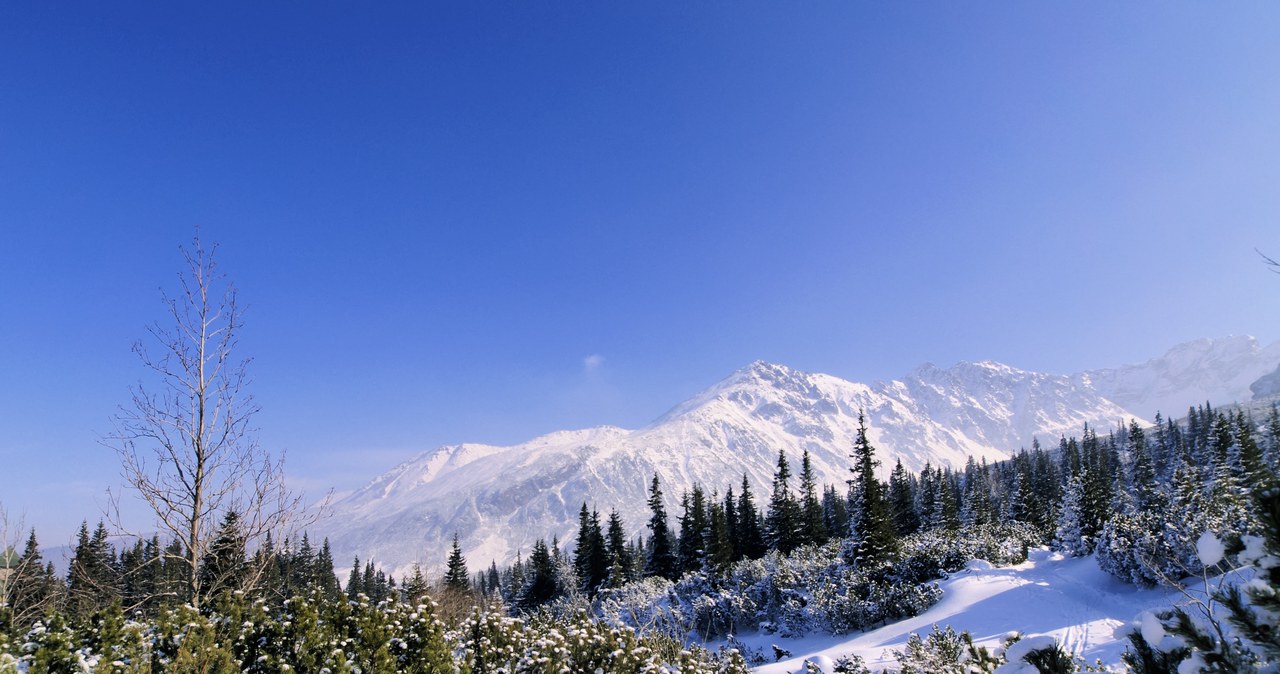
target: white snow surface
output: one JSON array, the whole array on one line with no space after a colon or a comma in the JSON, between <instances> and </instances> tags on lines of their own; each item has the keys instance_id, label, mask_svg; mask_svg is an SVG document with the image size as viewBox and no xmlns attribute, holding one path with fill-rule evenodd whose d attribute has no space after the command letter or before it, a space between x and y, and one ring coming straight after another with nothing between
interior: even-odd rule
<instances>
[{"instance_id":1,"label":"white snow surface","mask_svg":"<svg viewBox=\"0 0 1280 674\"><path fill-rule=\"evenodd\" d=\"M1144 365L1069 375L1034 373L989 361L962 363L944 369L927 363L903 378L869 385L763 362L753 363L679 405L646 427L633 430L611 427L556 432L510 447L468 444L441 447L414 457L333 504L331 516L319 525L340 564L358 555L401 578L418 561L430 572L441 570L455 531L472 571L487 567L492 559L502 566L527 553L536 539L569 541L577 529L577 514L584 500L604 517L616 507L629 534L646 533L648 487L653 474L659 475L673 526L681 493L697 483L722 493L731 486L737 494L745 472L759 507L767 501L779 451L784 451L797 475L802 451L808 449L820 484L843 485L849 476L849 461L859 410L864 410L884 478L898 459L912 472L928 464L961 467L968 458L1000 460L1037 439L1050 447L1063 435L1077 435L1086 422L1102 431L1154 411L1178 386L1190 386L1190 405L1203 394L1217 401L1249 398L1249 384L1280 362L1280 344L1262 350L1251 337L1192 342Z\"/></svg>"},{"instance_id":2,"label":"white snow surface","mask_svg":"<svg viewBox=\"0 0 1280 674\"><path fill-rule=\"evenodd\" d=\"M1161 589L1144 590L1121 582L1099 569L1094 557L1070 558L1043 549L1033 550L1028 562L1006 568L974 564L939 583L944 593L941 601L919 616L868 631L845 636L818 635L792 639L757 633L737 637L749 648L771 657L774 644L793 653L791 657L753 669L758 674L786 674L802 670L805 659L831 661L846 655L860 655L873 671L898 666L892 652L903 650L911 633L927 636L935 623L940 629L949 625L957 632L968 631L977 643L995 651L1012 631L1032 640L1031 645L1048 645L1052 640L1091 663L1096 659L1117 667L1128 642L1124 635L1131 629L1144 629L1143 616L1185 601L1185 597L1176 591ZM1191 586L1188 592L1203 593L1202 586Z\"/></svg>"}]
</instances>

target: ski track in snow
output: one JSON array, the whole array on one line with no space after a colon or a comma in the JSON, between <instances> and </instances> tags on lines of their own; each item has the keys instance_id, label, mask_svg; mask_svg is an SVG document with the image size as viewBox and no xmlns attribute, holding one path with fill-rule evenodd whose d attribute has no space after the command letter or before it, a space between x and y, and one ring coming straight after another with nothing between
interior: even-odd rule
<instances>
[{"instance_id":1,"label":"ski track in snow","mask_svg":"<svg viewBox=\"0 0 1280 674\"><path fill-rule=\"evenodd\" d=\"M991 567L980 561L940 582L944 597L923 614L865 632L842 636L818 635L789 639L763 634L738 635L743 644L770 657L774 645L792 652L792 657L753 669L758 674L785 674L803 669L804 660L822 656L834 659L846 655L860 655L873 671L898 666L892 652L903 649L911 633L927 636L935 623L940 629L950 625L956 632L969 631L977 644L993 649L1001 645L1008 634L1016 631L1028 636L1048 635L1091 664L1096 658L1109 665L1117 666L1128 641L1115 635L1116 630L1136 619L1141 611L1169 607L1183 598L1177 591L1163 589L1145 590L1124 584L1097 568L1095 558L1068 558L1043 550L1033 550L1029 561L1010 567Z\"/></svg>"}]
</instances>

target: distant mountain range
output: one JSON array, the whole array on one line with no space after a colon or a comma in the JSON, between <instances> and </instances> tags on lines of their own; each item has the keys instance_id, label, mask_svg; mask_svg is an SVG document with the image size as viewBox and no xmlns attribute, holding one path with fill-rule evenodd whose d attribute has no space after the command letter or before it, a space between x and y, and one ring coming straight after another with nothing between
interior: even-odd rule
<instances>
[{"instance_id":1,"label":"distant mountain range","mask_svg":"<svg viewBox=\"0 0 1280 674\"><path fill-rule=\"evenodd\" d=\"M1064 375L1030 372L989 361L963 362L946 369L927 364L899 379L869 385L756 361L680 404L649 425L634 431L610 426L551 433L511 447L468 444L441 447L414 457L333 504L333 515L322 523L338 561L359 555L400 577L416 561L433 570L441 566L455 532L474 571L494 560L501 565L528 551L537 538L569 540L576 530L577 514L584 501L604 515L616 508L630 533L641 533L648 517L647 490L653 474L659 475L673 519L681 492L700 482L707 490L739 489L745 473L760 505L767 499L780 449L797 469L802 450L808 450L821 483L840 484L849 477L849 455L860 409L864 411L884 474L899 460L914 472L929 464L959 467L969 458L999 460L1036 441L1055 445L1060 436L1078 434L1085 423L1104 431L1131 418L1148 420L1158 411L1177 419L1191 406L1210 400L1215 406L1252 398L1251 384L1266 394L1279 387L1268 378L1280 363L1280 342L1264 347L1248 336L1186 342L1143 364Z\"/></svg>"}]
</instances>

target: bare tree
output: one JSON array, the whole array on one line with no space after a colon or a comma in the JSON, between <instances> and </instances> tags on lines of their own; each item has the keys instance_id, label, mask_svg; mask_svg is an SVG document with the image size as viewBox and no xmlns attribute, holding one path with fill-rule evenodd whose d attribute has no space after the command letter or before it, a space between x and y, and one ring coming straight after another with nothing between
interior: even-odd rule
<instances>
[{"instance_id":1,"label":"bare tree","mask_svg":"<svg viewBox=\"0 0 1280 674\"><path fill-rule=\"evenodd\" d=\"M155 514L159 530L182 543L181 554L168 553L166 561L179 564L185 581L185 600L197 609L214 588L225 588L227 579L210 578L201 565L214 553L219 527L233 512L239 539L252 547L272 531L282 540L303 511L301 497L289 491L284 482L283 461L257 445L252 421L259 408L248 390L250 360L236 354L243 316L234 285L219 273L214 259L216 245L206 248L197 234L190 249L181 249L186 268L179 274L180 291L175 297L161 291L167 317L148 327L150 343L136 342L133 348L149 374L150 384L140 383L131 389L131 404L122 406L114 419L114 432L102 440L120 457L123 477ZM260 577L260 569L237 569L236 584L246 590ZM118 494L112 497L111 519L122 530Z\"/></svg>"}]
</instances>

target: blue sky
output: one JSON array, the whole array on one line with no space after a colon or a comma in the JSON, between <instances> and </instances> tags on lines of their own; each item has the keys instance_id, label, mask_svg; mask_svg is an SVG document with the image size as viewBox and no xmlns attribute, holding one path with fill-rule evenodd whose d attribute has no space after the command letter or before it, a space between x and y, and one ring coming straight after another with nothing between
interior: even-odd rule
<instances>
[{"instance_id":1,"label":"blue sky","mask_svg":"<svg viewBox=\"0 0 1280 674\"><path fill-rule=\"evenodd\" d=\"M96 442L142 372L129 347L160 314L159 288L172 282L197 224L249 305L242 350L252 357L262 444L288 452L290 475L309 490L354 487L420 450L455 441L513 443L553 429L606 424L637 426L752 360L764 359L862 381L897 376L921 363L990 358L1024 368L1063 372L1144 360L1185 339L1236 333L1280 339L1280 280L1261 267L1254 247L1280 255L1280 6L1273 3L476 3L325 3L4 5L0 10L0 430L4 507L57 545L99 514L105 488L117 480L113 454Z\"/></svg>"}]
</instances>

